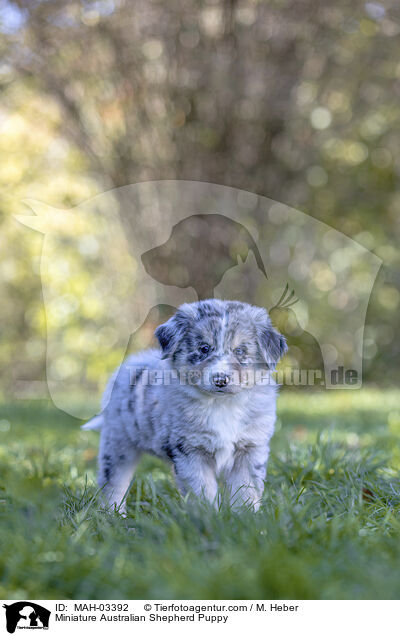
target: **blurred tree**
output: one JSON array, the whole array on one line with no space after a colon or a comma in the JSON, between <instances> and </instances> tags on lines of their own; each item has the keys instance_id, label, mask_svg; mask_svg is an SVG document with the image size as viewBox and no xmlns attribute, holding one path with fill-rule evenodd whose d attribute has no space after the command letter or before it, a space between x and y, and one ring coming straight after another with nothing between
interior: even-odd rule
<instances>
[{"instance_id":1,"label":"blurred tree","mask_svg":"<svg viewBox=\"0 0 400 636\"><path fill-rule=\"evenodd\" d=\"M400 197L397 184L400 167L400 110L399 7L394 1L368 2L339 0L332 5L309 0L173 0L167 4L161 0L7 0L0 11L1 51L0 83L5 109L24 112L26 98L40 106L23 115L36 134L38 149L19 147L21 181L26 189L34 183L53 180L48 148L42 148L39 130L48 127L49 111L53 136L68 144L64 164L64 174L84 175L90 185L51 191L54 204L62 206L85 197L89 188L103 189L149 179L193 179L215 182L253 191L304 210L350 236L378 254L386 262L369 305L365 344L366 366L377 380L393 366L400 350L396 334L399 328L400 280L399 271ZM20 339L26 341L21 308L17 309ZM34 291L26 285L24 307L33 302ZM11 171L7 180L14 188L16 177ZM31 163L36 152L40 160Z\"/></svg>"}]
</instances>

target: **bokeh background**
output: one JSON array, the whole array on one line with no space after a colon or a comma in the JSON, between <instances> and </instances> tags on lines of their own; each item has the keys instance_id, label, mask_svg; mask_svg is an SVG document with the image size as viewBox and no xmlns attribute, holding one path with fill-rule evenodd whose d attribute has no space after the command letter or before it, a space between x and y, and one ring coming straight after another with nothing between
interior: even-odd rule
<instances>
[{"instance_id":1,"label":"bokeh background","mask_svg":"<svg viewBox=\"0 0 400 636\"><path fill-rule=\"evenodd\" d=\"M84 598L183 598L400 599L400 479L399 326L400 284L399 251L400 225L400 5L394 0L380 2L293 0L0 0L0 597L7 599ZM85 401L95 412L105 379L124 354L131 316L138 311L145 322L130 334L129 351L151 344L154 326L168 316L179 301L179 293L205 294L226 284L215 270L207 281L195 276L201 263L215 266L209 241L230 237L220 218L214 224L185 222L186 234L200 238L182 257L181 225L171 233L163 215L171 196L158 205L144 195L169 181L175 183L234 188L241 214L233 218L244 225L224 251L227 264L242 254L247 260L228 272L234 293L244 292L268 308L279 327L300 336L297 349L320 350L316 337L339 309L353 320L358 289L362 294L371 275L372 253L382 261L368 305L363 342L363 389L354 391L282 387L263 503L259 512L220 510L180 498L167 465L152 457L144 458L128 497L128 518L102 511L96 481L97 433L80 430L81 416L72 406L78 381ZM314 245L312 231L306 240L281 220L291 219L288 207L339 232L344 245L335 245L332 229ZM298 304L287 289L282 256L300 247L312 280L301 279L302 263L296 268ZM262 273L255 246L266 244L273 224L278 238ZM140 250L128 249L141 240L151 285L137 285ZM351 238L368 250L353 269L345 246ZM19 223L13 215L25 215L25 224L56 229L52 239ZM49 400L48 370L63 392L58 402ZM354 321L348 319L339 338L351 346ZM338 284L345 269L351 272L349 294ZM144 199L123 197L139 183ZM268 212L258 215L256 201L269 200ZM305 293L310 307L315 299L319 312L306 314ZM49 342L57 351L45 368ZM281 266L282 276L272 276L271 262ZM189 215L208 210L187 206ZM332 251L328 267L324 246ZM42 255L47 259L44 279Z\"/></svg>"},{"instance_id":2,"label":"bokeh background","mask_svg":"<svg viewBox=\"0 0 400 636\"><path fill-rule=\"evenodd\" d=\"M369 302L364 339L364 381L380 386L398 386L400 276L399 272L400 196L398 189L400 166L400 7L394 2L346 2L234 0L129 1L3 0L0 4L0 195L1 251L0 274L1 392L9 397L46 397L46 329L52 329L44 312L40 271L43 235L21 226L12 215L27 213L23 198L41 200L53 208L69 209L106 190L146 180L185 179L221 184L253 192L301 210L359 242L383 261ZM106 313L104 287L94 284L91 274L101 267L95 244L83 239L69 254L64 273L67 284L53 320L69 316L63 335L66 342L78 342L79 335L95 324L91 337L84 337L81 349L91 364L86 386L96 395L121 354L118 350L105 357L102 337L110 341L110 331L98 329L99 316ZM152 325L134 340L134 348L148 344ZM316 284L327 279L317 262L314 271ZM64 360L65 378L74 373L73 360ZM320 321L324 321L333 308L321 306Z\"/></svg>"}]
</instances>

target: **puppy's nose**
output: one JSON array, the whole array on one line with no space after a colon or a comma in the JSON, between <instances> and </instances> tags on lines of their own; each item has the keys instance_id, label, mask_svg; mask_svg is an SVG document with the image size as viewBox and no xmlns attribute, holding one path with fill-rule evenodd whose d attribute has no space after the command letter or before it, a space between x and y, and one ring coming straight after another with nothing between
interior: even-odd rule
<instances>
[{"instance_id":1,"label":"puppy's nose","mask_svg":"<svg viewBox=\"0 0 400 636\"><path fill-rule=\"evenodd\" d=\"M226 387L229 382L229 376L224 373L220 372L218 373L213 374L212 378L214 385L220 388Z\"/></svg>"}]
</instances>

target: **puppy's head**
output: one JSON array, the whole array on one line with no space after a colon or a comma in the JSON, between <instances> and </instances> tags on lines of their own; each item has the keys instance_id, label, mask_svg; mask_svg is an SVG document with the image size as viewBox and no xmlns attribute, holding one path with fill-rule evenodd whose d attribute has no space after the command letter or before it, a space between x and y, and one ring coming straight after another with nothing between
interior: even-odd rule
<instances>
[{"instance_id":1,"label":"puppy's head","mask_svg":"<svg viewBox=\"0 0 400 636\"><path fill-rule=\"evenodd\" d=\"M169 358L172 365L189 384L204 392L215 394L232 394L255 385L256 370L273 369L287 349L284 337L274 329L265 309L234 301L222 301L213 299L182 305L171 319L157 328L155 333L161 346L163 358Z\"/></svg>"}]
</instances>

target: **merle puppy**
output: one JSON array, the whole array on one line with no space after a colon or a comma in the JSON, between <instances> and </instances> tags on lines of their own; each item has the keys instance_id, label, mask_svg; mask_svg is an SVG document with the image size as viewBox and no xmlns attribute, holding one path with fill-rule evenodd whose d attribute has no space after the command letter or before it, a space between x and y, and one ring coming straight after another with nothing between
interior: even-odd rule
<instances>
[{"instance_id":1,"label":"merle puppy","mask_svg":"<svg viewBox=\"0 0 400 636\"><path fill-rule=\"evenodd\" d=\"M192 492L218 505L217 480L222 478L229 490L233 505L246 504L258 509L263 490L270 443L276 417L276 385L270 373L286 350L285 338L273 328L266 310L245 303L212 299L182 305L173 317L155 330L161 349L146 351L129 357L111 377L103 397L102 412L85 425L84 429L101 429L98 481L111 505L115 504L122 513L125 509L125 498L141 453L150 453L172 462L178 486L182 493Z\"/></svg>"}]
</instances>

